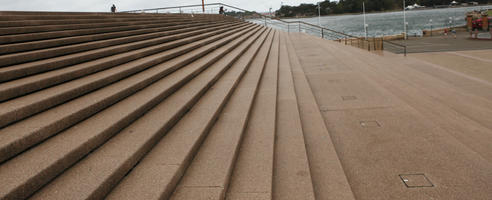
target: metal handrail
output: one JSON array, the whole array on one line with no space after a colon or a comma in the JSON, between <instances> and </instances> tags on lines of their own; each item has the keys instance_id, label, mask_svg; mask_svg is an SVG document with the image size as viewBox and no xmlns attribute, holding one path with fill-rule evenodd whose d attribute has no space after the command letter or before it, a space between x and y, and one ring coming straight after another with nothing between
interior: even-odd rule
<instances>
[{"instance_id":1,"label":"metal handrail","mask_svg":"<svg viewBox=\"0 0 492 200\"><path fill-rule=\"evenodd\" d=\"M121 11L121 12L126 13L131 13L140 12L151 11L162 10L175 9L192 7L211 6L224 6L228 7L242 11L247 12L252 12L257 13L253 11L250 11L240 8L221 3L211 3L207 4L203 4L188 5L182 6L164 7L160 8L142 9L125 11ZM263 15L259 13L258 13L256 14Z\"/></svg>"},{"instance_id":2,"label":"metal handrail","mask_svg":"<svg viewBox=\"0 0 492 200\"><path fill-rule=\"evenodd\" d=\"M277 18L269 16L253 11L251 11L222 3L210 3L206 4L202 4L190 5L180 6L166 7L158 8L144 9L125 11L121 12L128 13L143 12L150 11L154 11L158 12L160 10L177 9L193 7L217 6L223 6L238 10L240 11L254 13L259 16L265 19L265 25L267 24L266 19L275 20L284 23L287 27L288 32L289 30L289 24L298 24L300 31L301 27L301 24L320 29L321 37L324 38L324 31L327 31L343 36L345 40L351 38L355 38L359 40L369 41L365 38L364 38L344 33L324 27L317 25L298 20L296 21L287 21ZM403 47L405 56L406 56L406 46L388 41L384 40L383 39L383 43L386 42L396 46Z\"/></svg>"},{"instance_id":3,"label":"metal handrail","mask_svg":"<svg viewBox=\"0 0 492 200\"><path fill-rule=\"evenodd\" d=\"M406 48L408 48L404 45L400 44L389 41L383 40L383 42L386 42L395 46L398 46L403 48L404 50L404 56L406 56L407 50Z\"/></svg>"},{"instance_id":4,"label":"metal handrail","mask_svg":"<svg viewBox=\"0 0 492 200\"><path fill-rule=\"evenodd\" d=\"M166 7L159 8L143 9L126 11L122 11L120 12L127 13L143 12L150 11L155 11L162 10L175 9L192 7L209 6L223 6L232 8L241 11L254 13L262 17L270 18L270 19L279 21L285 23L289 24L296 23L301 23L310 26L328 31L330 31L339 34L350 37L355 37L357 36L353 36L333 30L323 27L305 22L301 21L287 21L273 17L261 14L254 11L251 11L233 6L222 3L211 3L207 4L202 4L180 6Z\"/></svg>"}]
</instances>

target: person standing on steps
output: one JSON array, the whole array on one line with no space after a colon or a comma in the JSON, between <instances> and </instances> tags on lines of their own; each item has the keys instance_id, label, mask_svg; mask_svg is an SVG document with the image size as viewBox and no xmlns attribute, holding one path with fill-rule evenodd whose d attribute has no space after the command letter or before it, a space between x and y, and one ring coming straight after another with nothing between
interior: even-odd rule
<instances>
[{"instance_id":1,"label":"person standing on steps","mask_svg":"<svg viewBox=\"0 0 492 200\"><path fill-rule=\"evenodd\" d=\"M223 15L225 13L224 10L223 6L222 5L219 9L219 14Z\"/></svg>"},{"instance_id":2,"label":"person standing on steps","mask_svg":"<svg viewBox=\"0 0 492 200\"><path fill-rule=\"evenodd\" d=\"M111 8L111 12L114 13L116 12L116 6L113 4Z\"/></svg>"}]
</instances>

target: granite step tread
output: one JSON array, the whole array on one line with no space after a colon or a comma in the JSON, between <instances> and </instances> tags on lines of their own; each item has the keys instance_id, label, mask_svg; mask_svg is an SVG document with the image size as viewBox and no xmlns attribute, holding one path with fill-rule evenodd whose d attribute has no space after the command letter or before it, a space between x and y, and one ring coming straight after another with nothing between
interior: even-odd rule
<instances>
[{"instance_id":1,"label":"granite step tread","mask_svg":"<svg viewBox=\"0 0 492 200\"><path fill-rule=\"evenodd\" d=\"M162 26L164 25L169 26L183 25L202 22L202 23L206 23L205 21L201 21L189 19L177 20L172 20L165 19L161 20L151 20L139 22L138 24L131 24L122 26L108 27L85 29L63 30L59 31L39 32L31 33L23 33L8 35L0 35L0 44L7 44L32 41L49 39L58 38L69 37L102 33L108 33L112 32L132 30L144 28L150 28Z\"/></svg>"},{"instance_id":2,"label":"granite step tread","mask_svg":"<svg viewBox=\"0 0 492 200\"><path fill-rule=\"evenodd\" d=\"M99 199L104 197L137 162L147 152L154 146L170 127L184 115L187 110L192 107L207 90L228 69L221 63L228 59L221 59L214 63L208 60L215 60L217 54L212 54L209 58L197 60L197 63L208 63L213 64L211 66L188 82L184 86L160 103L150 111L125 128L107 142L78 163L66 171L34 195L31 199ZM241 42L250 37L253 34L258 35L261 33L256 31L251 31L233 43L236 43L223 49L224 53L233 49L238 45L240 49L244 46L249 46L248 42L241 44ZM143 95L135 94L142 96L153 96L149 94L159 91L152 85L147 89L142 90ZM156 87L163 88L168 87L169 83L163 80L156 83ZM242 56L239 54L228 54L225 56L235 57ZM132 96L131 98L139 99L143 97ZM194 68L193 64L188 66L190 70ZM223 68L215 67L219 66Z\"/></svg>"},{"instance_id":3,"label":"granite step tread","mask_svg":"<svg viewBox=\"0 0 492 200\"><path fill-rule=\"evenodd\" d=\"M160 44L157 44L139 49L105 57L59 69L37 74L3 83L0 83L0 94L1 96L0 101L10 99L34 92L48 87L84 76L135 60L147 56L171 49L190 43L193 39L198 41L209 36L211 34L207 33L175 40L171 40ZM232 27L223 26L225 32ZM23 69L17 69L17 71L21 71ZM112 52L113 55L116 52Z\"/></svg>"},{"instance_id":4,"label":"granite step tread","mask_svg":"<svg viewBox=\"0 0 492 200\"><path fill-rule=\"evenodd\" d=\"M354 196L343 168L334 146L320 110L307 79L305 75L296 53L290 37L287 40L287 47L293 75L294 83L304 137L314 189L316 199L326 199L355 200Z\"/></svg>"},{"instance_id":5,"label":"granite step tread","mask_svg":"<svg viewBox=\"0 0 492 200\"><path fill-rule=\"evenodd\" d=\"M99 19L61 19L53 20L55 19L39 20L24 20L4 21L0 21L0 27L12 27L31 26L50 25L73 24L96 23L120 22L129 21L141 21L151 19L157 19L160 17L130 18L125 18L111 17L113 18ZM173 19L182 19L184 16L183 17L179 16L166 16L162 18Z\"/></svg>"},{"instance_id":6,"label":"granite step tread","mask_svg":"<svg viewBox=\"0 0 492 200\"><path fill-rule=\"evenodd\" d=\"M254 199L259 196L262 199L272 199L272 193L273 169L275 134L275 129L277 93L279 49L279 32L276 32L274 36L272 46L269 52L267 61L265 65L265 70L259 86L256 98L255 98L249 119L241 145L236 163L231 177L230 184L225 198L229 200L242 199Z\"/></svg>"},{"instance_id":7,"label":"granite step tread","mask_svg":"<svg viewBox=\"0 0 492 200\"><path fill-rule=\"evenodd\" d=\"M0 36L7 36L19 34L26 34L30 33L34 34L39 33L44 33L56 31L69 31L82 30L89 31L90 29L101 28L106 28L126 26L130 25L147 24L160 21L171 21L165 18L156 20L156 19L151 18L146 20L136 21L115 22L103 23L98 23L76 24L54 25L28 26L24 27L0 27ZM197 20L200 18L192 18L192 20ZM175 20L176 22L180 22L181 20ZM185 18L184 20L190 20Z\"/></svg>"},{"instance_id":8,"label":"granite step tread","mask_svg":"<svg viewBox=\"0 0 492 200\"><path fill-rule=\"evenodd\" d=\"M243 77L237 85L229 100L219 115L218 119L210 130L198 151L184 173L182 178L176 188L170 199L222 199L225 195L243 136L244 130L249 119L250 112L263 71L265 64L272 42L273 35L271 31L267 37L256 41L253 47L249 49L244 54L235 64L241 66L236 73ZM203 188L209 189L206 193Z\"/></svg>"},{"instance_id":9,"label":"granite step tread","mask_svg":"<svg viewBox=\"0 0 492 200\"><path fill-rule=\"evenodd\" d=\"M173 191L187 166L188 166L203 140L214 123L226 101L233 91L246 67L244 62L239 62L239 60L252 59L252 56L247 57L242 53L249 51L257 51L259 47L258 43L265 39L266 32L248 49L244 48L233 49L236 53L243 56L236 62L237 58L227 60L230 66L234 61L234 63L231 67L203 97L199 101L167 134L139 164L113 191L108 197L108 199L164 199L169 197ZM250 39L252 42L255 38Z\"/></svg>"},{"instance_id":10,"label":"granite step tread","mask_svg":"<svg viewBox=\"0 0 492 200\"><path fill-rule=\"evenodd\" d=\"M0 67L16 64L25 63L30 61L34 61L59 56L101 48L121 44L149 39L158 38L158 37L167 36L171 33L176 32L180 32L180 30L175 30L173 31L165 31L124 37L120 38L116 38L97 41L87 42L79 44L75 44L58 47L55 47L24 52L0 55ZM209 31L214 28L197 29L199 30L182 32L174 36L179 38L179 35L186 36L195 34L200 33L205 33Z\"/></svg>"},{"instance_id":11,"label":"granite step tread","mask_svg":"<svg viewBox=\"0 0 492 200\"><path fill-rule=\"evenodd\" d=\"M277 104L276 135L274 157L273 194L273 199L315 199L311 176L310 168L305 143L297 99L295 91L289 57L287 50L287 41L288 37L286 33L282 33L280 42L279 63L279 70L278 91Z\"/></svg>"},{"instance_id":12,"label":"granite step tread","mask_svg":"<svg viewBox=\"0 0 492 200\"><path fill-rule=\"evenodd\" d=\"M183 39L190 36L202 34L200 31L190 34L186 34L185 30L175 30L167 32L168 34L153 38L142 38L142 40L128 41L124 43L106 47L71 54L62 56L35 61L3 67L0 68L0 82L16 79L26 76L56 69L89 61L96 59L130 51L175 40ZM201 27L193 27L187 30L195 30ZM222 24L214 24L217 25L225 25L229 23L224 23ZM206 25L200 28L211 27Z\"/></svg>"},{"instance_id":13,"label":"granite step tread","mask_svg":"<svg viewBox=\"0 0 492 200\"><path fill-rule=\"evenodd\" d=\"M127 96L136 91L174 71L213 50L233 40L242 34L254 28L254 27L238 32L230 31L217 36L209 38L210 43L186 54L179 56L174 59L164 62L139 73L88 94L46 111L28 118L24 120L6 127L0 130L0 162L5 160L44 139L82 120ZM62 89L66 87L70 90L70 87L79 87L81 83L89 81L100 80L105 81L117 75L110 70L85 77L79 81L74 81L52 88L45 90L48 95L54 92L63 93ZM141 64L137 62L134 64L121 65L122 69L116 68L112 71L134 71L135 65ZM81 90L73 90L75 94ZM50 104L53 100L46 102ZM224 38L221 37L231 35Z\"/></svg>"},{"instance_id":14,"label":"granite step tread","mask_svg":"<svg viewBox=\"0 0 492 200\"><path fill-rule=\"evenodd\" d=\"M5 170L11 172L7 174L0 173L1 180L9 180L10 184L0 186L2 193L1 197L22 197L28 191L34 192L58 174L95 148L99 146L114 135L174 92L213 63L214 59L219 59L215 56L211 59L200 59L195 61L191 64L172 73L132 95L89 118L71 127L42 143L8 161L0 167L0 172ZM166 70L173 66L171 62L186 64L178 59L162 64L131 77L127 81L144 79L149 76ZM118 82L122 84L114 84L106 89L110 91L117 88L113 87L119 85L124 86L129 84L125 82ZM254 29L248 29L250 34L258 31L259 27ZM94 96L100 95L96 93L90 93ZM246 36L248 35L239 33L238 35ZM189 55L183 55L183 60ZM235 44L228 43L231 47Z\"/></svg>"},{"instance_id":15,"label":"granite step tread","mask_svg":"<svg viewBox=\"0 0 492 200\"><path fill-rule=\"evenodd\" d=\"M182 24L174 26L170 26L167 24L158 24L148 28L142 28L136 29L135 25L132 29L114 32L98 33L79 36L71 36L59 38L52 39L48 39L32 41L10 44L6 44L0 45L0 55L35 50L68 45L86 42L96 41L101 40L118 38L136 35L166 31L175 30L208 24L215 24L213 23L201 23L199 24L193 23L189 24ZM24 36L23 38L29 39Z\"/></svg>"}]
</instances>

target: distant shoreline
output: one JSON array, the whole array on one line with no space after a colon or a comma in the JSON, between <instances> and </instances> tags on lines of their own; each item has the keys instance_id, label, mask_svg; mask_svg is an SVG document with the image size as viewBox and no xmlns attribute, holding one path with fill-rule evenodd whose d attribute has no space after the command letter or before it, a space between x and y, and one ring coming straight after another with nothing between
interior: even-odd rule
<instances>
[{"instance_id":1,"label":"distant shoreline","mask_svg":"<svg viewBox=\"0 0 492 200\"><path fill-rule=\"evenodd\" d=\"M407 10L407 12L423 10L446 9L444 8L454 8L473 7L488 6L492 6L492 4L482 4L484 5L470 6L457 6L451 7L437 8L431 7L421 8L417 9ZM399 12L403 11L400 9L395 9L391 10L383 11L378 11L366 12L366 14L373 14L384 13ZM361 15L364 13L360 12L356 12L358 13L347 13L335 14L325 15L321 15L321 17L328 16L335 16L354 15ZM282 17L278 19L294 19L307 18L311 18L318 17L317 15L313 15L313 16L291 17Z\"/></svg>"}]
</instances>

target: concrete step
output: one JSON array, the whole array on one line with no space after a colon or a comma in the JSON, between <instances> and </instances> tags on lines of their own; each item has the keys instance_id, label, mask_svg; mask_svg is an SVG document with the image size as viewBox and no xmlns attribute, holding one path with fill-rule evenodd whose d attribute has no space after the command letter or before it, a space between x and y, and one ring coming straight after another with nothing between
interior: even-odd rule
<instances>
[{"instance_id":1,"label":"concrete step","mask_svg":"<svg viewBox=\"0 0 492 200\"><path fill-rule=\"evenodd\" d=\"M74 65L88 61L104 57L118 54L163 43L175 40L184 39L191 36L199 35L204 32L200 28L214 27L211 25L206 25L202 27L194 27L182 30L169 31L167 34L160 37L143 40L131 41L130 42L98 49L91 50L47 59L20 64L8 66L0 68L0 82L19 78L30 75L53 70L67 66ZM234 24L225 24L216 24L215 28L227 26L234 26ZM197 30L195 31L191 31L187 32L187 30ZM206 30L215 30L210 28Z\"/></svg>"},{"instance_id":2,"label":"concrete step","mask_svg":"<svg viewBox=\"0 0 492 200\"><path fill-rule=\"evenodd\" d=\"M204 47L189 45L183 48L193 49L199 48L184 55L178 50L171 52L166 52L156 55L157 59L167 59L181 55L175 59L159 64L160 68L153 67L145 71L144 78L139 79L131 77L120 81L107 87L64 104L48 111L39 114L0 130L2 139L0 143L0 162L18 153L44 139L74 124L116 102L162 77L230 41L251 30L251 28L237 32L228 32L209 38L208 43L199 43ZM17 99L12 104L25 110L34 109L44 106L68 95L72 95L74 98L81 95L82 91L86 91L92 88L94 84L105 85L149 67L149 63L156 62L152 60L146 61L129 63L113 70L104 71L78 80L42 91L38 97L32 96L32 99L23 102ZM36 102L35 99L43 99L47 102ZM12 106L4 106L10 109ZM155 71L162 68L161 71Z\"/></svg>"},{"instance_id":3,"label":"concrete step","mask_svg":"<svg viewBox=\"0 0 492 200\"><path fill-rule=\"evenodd\" d=\"M169 19L164 18L162 19L153 19L137 21L121 22L99 23L78 24L56 25L31 26L23 27L8 27L0 28L0 36L9 36L17 34L25 34L32 33L34 34L39 33L43 33L56 31L60 31L81 30L90 31L90 29L103 28L116 27L133 25L146 24L150 24L156 22L164 22L175 21L179 23L180 21L199 20L199 18L183 19L179 20Z\"/></svg>"},{"instance_id":4,"label":"concrete step","mask_svg":"<svg viewBox=\"0 0 492 200\"><path fill-rule=\"evenodd\" d=\"M164 137L120 183L107 197L109 199L149 199L168 198L174 189L184 170L188 165L208 131L214 123L224 105L237 84L239 78L236 69L242 67L235 64L211 87L208 92L203 95L197 103ZM252 43L260 34L256 34L241 46L235 49L226 57L219 61L221 64L213 67L217 69L207 69L204 73L210 73L208 71L216 71L225 67L228 68ZM256 47L251 45L250 49ZM260 37L264 38L265 33ZM154 170L147 170L150 168Z\"/></svg>"},{"instance_id":5,"label":"concrete step","mask_svg":"<svg viewBox=\"0 0 492 200\"><path fill-rule=\"evenodd\" d=\"M123 13L117 12L119 13L102 12L75 12L69 11L71 12L55 11L0 11L0 15L35 15L39 16L52 15L105 15L109 16L117 14L117 15L121 15L138 16L143 15L150 16L161 15L163 14L147 13ZM169 15L177 15L179 14L174 14L170 13Z\"/></svg>"},{"instance_id":6,"label":"concrete step","mask_svg":"<svg viewBox=\"0 0 492 200\"><path fill-rule=\"evenodd\" d=\"M48 20L22 20L4 21L0 21L0 27L15 27L34 26L53 25L76 24L99 23L110 23L114 22L135 21L143 21L151 19L157 19L161 18L170 19L179 19L190 18L186 15L181 16L163 15L162 17L158 17L152 16L141 18L142 17L130 18L118 18L118 15L115 15L114 17L102 19L61 19L59 18L55 20L52 19Z\"/></svg>"},{"instance_id":7,"label":"concrete step","mask_svg":"<svg viewBox=\"0 0 492 200\"><path fill-rule=\"evenodd\" d=\"M273 178L273 199L315 199L315 195L312 183L311 173L307 154L302 126L299 112L298 103L295 91L289 57L287 50L287 33L282 33L280 42L279 63L279 70L278 91L276 128L275 157L274 164L275 166Z\"/></svg>"},{"instance_id":8,"label":"concrete step","mask_svg":"<svg viewBox=\"0 0 492 200\"><path fill-rule=\"evenodd\" d=\"M214 23L193 23L191 24L186 24L182 25L170 26L167 24L163 24L153 25L156 26L151 28L137 29L133 28L132 30L114 32L106 33L94 34L79 36L71 36L60 38L44 40L25 42L12 44L8 44L0 45L0 55L5 54L34 50L67 45L94 41L124 37L166 31L181 29L197 26L209 24L216 24ZM26 38L30 40L32 39Z\"/></svg>"},{"instance_id":9,"label":"concrete step","mask_svg":"<svg viewBox=\"0 0 492 200\"><path fill-rule=\"evenodd\" d=\"M156 38L169 35L171 31L161 31L163 32L150 33L139 35L124 37L84 43L51 48L18 53L8 54L0 56L0 67L5 66L23 63L59 56L101 48L121 44L149 39ZM176 30L173 32L185 32L175 36L177 37L185 37L189 35L204 33L210 31L210 29L202 29L204 28L193 31L183 30ZM221 28L220 26L215 28Z\"/></svg>"},{"instance_id":10,"label":"concrete step","mask_svg":"<svg viewBox=\"0 0 492 200\"><path fill-rule=\"evenodd\" d=\"M108 195L107 199L149 199L168 198L176 186L184 171L188 166L203 140L214 123L224 105L236 86L245 67L245 63L240 63L237 60L232 67L225 74L199 101L164 137L127 177ZM252 51L258 48L257 42L265 39L266 34L263 34L247 51ZM243 47L234 49L232 53L242 55L248 47L243 45ZM231 57L223 60L227 62L220 65L231 65L238 57ZM250 45L258 35L248 39ZM245 60L244 56L238 59ZM149 168L154 169L149 172Z\"/></svg>"},{"instance_id":11,"label":"concrete step","mask_svg":"<svg viewBox=\"0 0 492 200\"><path fill-rule=\"evenodd\" d=\"M87 35L94 34L107 33L140 29L149 28L154 28L164 26L170 26L183 25L197 23L201 22L206 23L205 21L201 21L188 19L184 19L182 20L154 20L144 21L137 24L125 25L124 26L106 27L86 29L78 29L70 30L54 31L46 32L26 33L20 34L6 35L0 36L0 44L7 44L23 42L35 41L39 40L69 37Z\"/></svg>"},{"instance_id":12,"label":"concrete step","mask_svg":"<svg viewBox=\"0 0 492 200\"><path fill-rule=\"evenodd\" d=\"M237 160L233 171L227 192L226 199L230 200L241 199L272 199L272 191L274 155L275 129L277 93L279 50L279 32L275 32L272 45L268 53L268 59L265 65L265 70L258 89L257 95L254 101L248 123L245 129L243 140L240 147Z\"/></svg>"},{"instance_id":13,"label":"concrete step","mask_svg":"<svg viewBox=\"0 0 492 200\"><path fill-rule=\"evenodd\" d=\"M204 71L145 115L123 130L117 135L76 165L67 171L33 196L33 199L64 199L68 198L75 199L99 199L104 197L137 162L142 156L152 148L174 123L179 120L182 115L198 101L200 96L221 77L227 68L220 68L210 67ZM244 39L248 38L252 34L246 34ZM231 50L236 46L232 46L227 50ZM247 43L237 48L240 48L245 45L250 45ZM262 32L256 32L256 36ZM157 121L161 121L161 123L154 123ZM240 54L230 56L240 56ZM253 35L253 39L257 38ZM218 66L222 65L213 64Z\"/></svg>"},{"instance_id":14,"label":"concrete step","mask_svg":"<svg viewBox=\"0 0 492 200\"><path fill-rule=\"evenodd\" d=\"M230 69L241 76L245 73L240 82L232 85L238 84L224 108L221 112L218 119L209 132L206 138L186 170L176 189L170 199L223 199L227 190L230 178L237 156L252 106L265 64L272 43L273 33L257 41L253 45L235 64L242 67Z\"/></svg>"},{"instance_id":15,"label":"concrete step","mask_svg":"<svg viewBox=\"0 0 492 200\"><path fill-rule=\"evenodd\" d=\"M219 39L217 35L223 31L233 30L234 26L229 28L172 42L154 46L136 51L109 57L63 69L21 79L1 84L3 86L2 95L5 98L12 96L18 96L33 91L45 88L64 81L75 79L81 76L104 70L103 72L91 75L91 81L77 80L51 88L49 90L31 94L24 96L19 99L14 99L0 104L8 108L1 112L0 116L4 117L0 122L0 127L41 111L48 108L106 85L151 66L156 63L185 53ZM7 113L16 113L16 116L10 116L9 118ZM238 27L238 31L248 27ZM107 74L102 77L96 74ZM234 32L228 32L229 35ZM191 42L196 40L198 42ZM170 51L164 51L170 49Z\"/></svg>"},{"instance_id":16,"label":"concrete step","mask_svg":"<svg viewBox=\"0 0 492 200\"><path fill-rule=\"evenodd\" d=\"M178 70L159 80L159 77L155 78L159 81L102 111L88 119L66 130L24 153L5 163L2 167L25 166L24 170L17 167L14 173L0 175L7 176L1 179L8 180L16 180L4 188L0 189L2 191L2 197L22 197L26 195L26 191L33 192L53 178L58 174L95 148L99 146L114 135L134 121L140 116L166 98L191 79L212 64L219 57L214 57L208 60L198 60L187 66ZM126 80L131 81L146 79L147 77L164 72L177 64L186 65L189 55L187 54L179 58L163 63L141 73L131 77ZM121 85L118 87L129 85L129 82L121 81L112 85L106 89L110 91L117 89L116 86ZM91 93L89 97L99 96L103 92L107 91L101 91L101 93ZM259 30L259 27L255 29L248 29L250 34ZM174 102L182 103L191 102L180 99ZM242 31L236 35L248 37ZM214 79L219 78L209 75L204 77ZM190 94L189 91L182 90L184 94ZM87 101L90 99L84 99L78 98L81 100ZM107 186L104 184L92 186ZM89 186L84 184L78 186ZM33 166L32 163L39 163ZM186 111L182 108L181 112ZM56 152L51 153L54 149ZM63 191L60 187L60 192ZM202 84L205 82L198 82ZM175 108L173 103L172 107Z\"/></svg>"},{"instance_id":17,"label":"concrete step","mask_svg":"<svg viewBox=\"0 0 492 200\"><path fill-rule=\"evenodd\" d=\"M55 15L48 13L49 14L39 12L38 13L32 14L18 13L0 14L0 21L5 21L36 20L54 20L65 19L63 20L72 19L96 19L119 18L147 18L150 16L156 18L163 15L157 15L153 14L147 15L138 14L124 13L103 13L95 14L91 13L81 14L83 13L76 14L58 13ZM185 14L174 14L168 13L170 14L165 14L166 17L185 17L189 15Z\"/></svg>"},{"instance_id":18,"label":"concrete step","mask_svg":"<svg viewBox=\"0 0 492 200\"><path fill-rule=\"evenodd\" d=\"M326 126L318 105L303 70L296 53L290 37L287 40L287 48L293 75L295 88L305 143L315 195L316 199L340 199L355 200L354 196L345 173L343 169Z\"/></svg>"}]
</instances>

